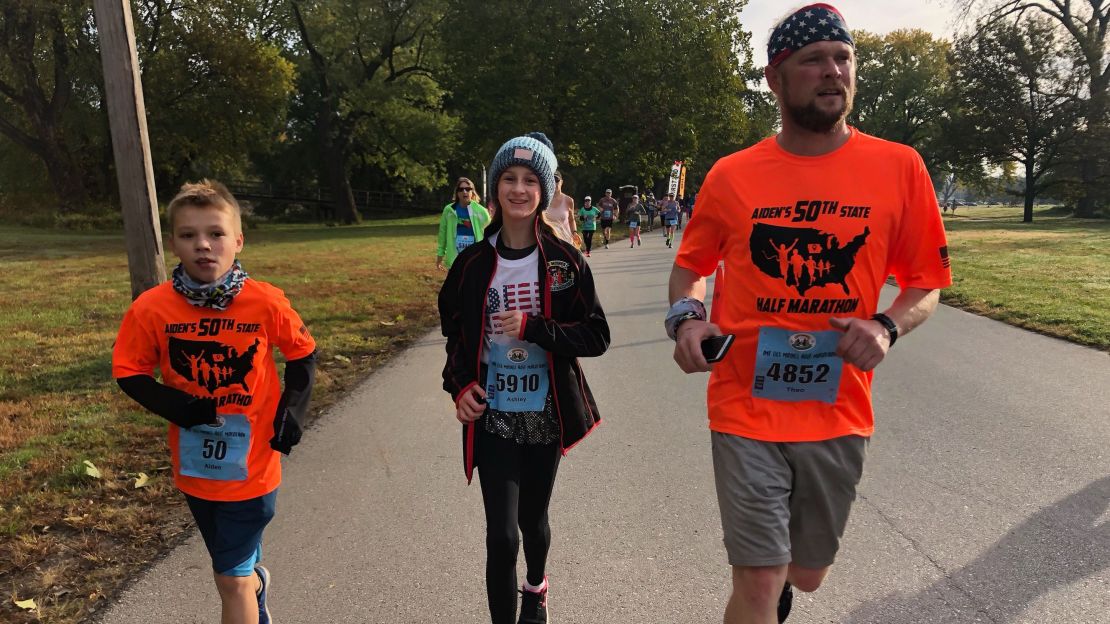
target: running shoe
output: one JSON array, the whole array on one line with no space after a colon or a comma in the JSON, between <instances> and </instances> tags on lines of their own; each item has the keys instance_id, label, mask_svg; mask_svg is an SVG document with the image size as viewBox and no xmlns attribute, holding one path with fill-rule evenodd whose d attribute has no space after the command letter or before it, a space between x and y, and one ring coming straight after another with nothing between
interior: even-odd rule
<instances>
[{"instance_id":1,"label":"running shoe","mask_svg":"<svg viewBox=\"0 0 1110 624\"><path fill-rule=\"evenodd\" d=\"M547 599L548 587L546 576L542 590L538 592L532 592L522 587L521 612L518 620L518 624L548 624L548 601Z\"/></svg>"},{"instance_id":2,"label":"running shoe","mask_svg":"<svg viewBox=\"0 0 1110 624\"><path fill-rule=\"evenodd\" d=\"M255 566L254 571L260 580L261 586L257 593L257 598L259 614L259 624L271 624L271 616L269 611L267 602L268 590L270 586L270 574L267 568L259 564Z\"/></svg>"},{"instance_id":3,"label":"running shoe","mask_svg":"<svg viewBox=\"0 0 1110 624\"><path fill-rule=\"evenodd\" d=\"M785 622L791 610L792 606L793 595L792 588L789 582L785 583L785 584L779 600L777 612L779 624Z\"/></svg>"}]
</instances>

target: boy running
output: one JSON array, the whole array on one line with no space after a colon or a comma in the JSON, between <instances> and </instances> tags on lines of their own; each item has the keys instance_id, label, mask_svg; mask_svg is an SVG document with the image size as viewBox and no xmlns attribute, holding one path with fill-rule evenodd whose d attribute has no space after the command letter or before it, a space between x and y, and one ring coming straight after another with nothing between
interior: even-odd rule
<instances>
[{"instance_id":1,"label":"boy running","mask_svg":"<svg viewBox=\"0 0 1110 624\"><path fill-rule=\"evenodd\" d=\"M590 196L585 196L583 202L583 206L578 212L578 218L583 219L582 233L584 238L585 256L589 257L591 253L593 237L596 231L598 218L602 212L596 207L592 205L592 200Z\"/></svg>"},{"instance_id":2,"label":"boy running","mask_svg":"<svg viewBox=\"0 0 1110 624\"><path fill-rule=\"evenodd\" d=\"M267 602L270 574L260 563L262 532L274 515L277 489L281 481L280 453L288 454L299 440L314 381L316 343L280 289L249 277L236 258L244 243L238 202L221 183L206 180L184 185L166 210L171 230L170 248L181 259L170 280L141 294L126 311L113 351L113 374L122 390L139 404L170 422L168 439L176 488L182 491L208 549L222 606L221 623L270 624ZM271 353L276 345L287 359L283 391ZM163 382L154 378L156 368Z\"/></svg>"}]
</instances>

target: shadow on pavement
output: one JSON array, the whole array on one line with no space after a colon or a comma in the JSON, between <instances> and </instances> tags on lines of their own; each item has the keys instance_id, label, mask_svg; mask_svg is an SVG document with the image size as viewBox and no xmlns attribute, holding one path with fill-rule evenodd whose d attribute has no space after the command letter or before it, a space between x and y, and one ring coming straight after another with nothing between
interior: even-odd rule
<instances>
[{"instance_id":1,"label":"shadow on pavement","mask_svg":"<svg viewBox=\"0 0 1110 624\"><path fill-rule=\"evenodd\" d=\"M1055 504L1036 513L1014 529L976 560L912 595L893 594L861 605L843 621L852 624L929 624L982 621L979 615L996 624L1017 622L1027 608L1042 595L1079 581L1110 567L1110 521L1100 521L1110 505L1110 476L1094 482ZM1073 619L1053 619L1055 623Z\"/></svg>"}]
</instances>

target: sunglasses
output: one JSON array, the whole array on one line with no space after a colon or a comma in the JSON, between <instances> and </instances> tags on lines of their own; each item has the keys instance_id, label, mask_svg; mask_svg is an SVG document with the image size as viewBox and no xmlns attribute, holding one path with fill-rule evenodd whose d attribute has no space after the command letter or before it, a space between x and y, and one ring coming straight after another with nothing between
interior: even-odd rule
<instances>
[{"instance_id":1,"label":"sunglasses","mask_svg":"<svg viewBox=\"0 0 1110 624\"><path fill-rule=\"evenodd\" d=\"M466 192L468 193L473 191L473 189L472 188L464 187L458 187L460 188L456 188L457 192Z\"/></svg>"}]
</instances>

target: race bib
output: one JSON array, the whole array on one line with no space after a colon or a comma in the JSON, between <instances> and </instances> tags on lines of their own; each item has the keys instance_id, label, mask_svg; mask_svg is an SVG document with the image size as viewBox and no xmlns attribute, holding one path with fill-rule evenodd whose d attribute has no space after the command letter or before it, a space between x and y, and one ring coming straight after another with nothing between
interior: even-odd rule
<instances>
[{"instance_id":1,"label":"race bib","mask_svg":"<svg viewBox=\"0 0 1110 624\"><path fill-rule=\"evenodd\" d=\"M676 226L677 224L677 219L672 219L670 218L666 220L666 225L671 226Z\"/></svg>"},{"instance_id":2,"label":"race bib","mask_svg":"<svg viewBox=\"0 0 1110 624\"><path fill-rule=\"evenodd\" d=\"M200 425L180 430L179 443L180 474L188 476L207 479L227 481L241 481L247 478L247 459L250 446L250 422L244 414L220 414L217 418L217 423L213 425Z\"/></svg>"},{"instance_id":3,"label":"race bib","mask_svg":"<svg viewBox=\"0 0 1110 624\"><path fill-rule=\"evenodd\" d=\"M489 346L489 364L486 382L487 402L491 409L506 412L536 412L544 409L549 389L548 363L545 351L537 345L531 343L517 342L506 344L495 340Z\"/></svg>"},{"instance_id":4,"label":"race bib","mask_svg":"<svg viewBox=\"0 0 1110 624\"><path fill-rule=\"evenodd\" d=\"M461 252L466 248L475 243L475 235L456 235L456 248L457 252Z\"/></svg>"},{"instance_id":5,"label":"race bib","mask_svg":"<svg viewBox=\"0 0 1110 624\"><path fill-rule=\"evenodd\" d=\"M602 211L602 216L601 214L602 219L607 220L612 218L612 211L607 209L607 210Z\"/></svg>"},{"instance_id":6,"label":"race bib","mask_svg":"<svg viewBox=\"0 0 1110 624\"><path fill-rule=\"evenodd\" d=\"M639 227L639 222L637 221L630 221L629 223L629 227L631 228L635 228Z\"/></svg>"},{"instance_id":7,"label":"race bib","mask_svg":"<svg viewBox=\"0 0 1110 624\"><path fill-rule=\"evenodd\" d=\"M757 349L752 395L764 399L792 402L811 400L834 404L837 399L844 360L834 352L842 333L836 330L818 331L803 331L761 326Z\"/></svg>"}]
</instances>

